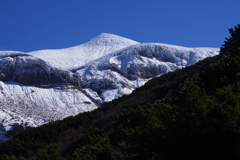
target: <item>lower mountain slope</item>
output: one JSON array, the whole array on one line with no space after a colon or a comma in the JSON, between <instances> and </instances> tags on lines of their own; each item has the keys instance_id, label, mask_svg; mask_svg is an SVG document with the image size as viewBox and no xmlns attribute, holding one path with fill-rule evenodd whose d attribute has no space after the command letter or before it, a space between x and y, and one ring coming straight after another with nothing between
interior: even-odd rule
<instances>
[{"instance_id":1,"label":"lower mountain slope","mask_svg":"<svg viewBox=\"0 0 240 160\"><path fill-rule=\"evenodd\" d=\"M240 74L240 24L233 29L230 30L231 36L225 43L222 48L219 56L208 58L191 66L171 72L151 80L128 96L124 96L105 105L93 111L82 113L74 117L69 117L61 121L52 122L36 128L30 129L20 133L14 138L0 145L0 159L33 159L43 160L44 159L72 159L76 160L81 159L164 159L162 160L181 159L189 160L196 159L200 160L213 159L239 159L240 155Z\"/></svg>"}]
</instances>

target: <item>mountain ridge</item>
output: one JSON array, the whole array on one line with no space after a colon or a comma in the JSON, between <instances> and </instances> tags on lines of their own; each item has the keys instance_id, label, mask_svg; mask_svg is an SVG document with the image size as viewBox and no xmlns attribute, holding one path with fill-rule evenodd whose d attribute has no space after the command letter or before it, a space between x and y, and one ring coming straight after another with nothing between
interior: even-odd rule
<instances>
[{"instance_id":1,"label":"mountain ridge","mask_svg":"<svg viewBox=\"0 0 240 160\"><path fill-rule=\"evenodd\" d=\"M135 44L139 43L137 42L129 39L114 35L105 33L103 33L99 35L82 44L72 47L62 49L58 50L40 50L26 53L33 56L35 56L49 62L60 68L69 70L70 69L81 66L88 62L95 60L103 56L122 48ZM71 55L70 57L68 56Z\"/></svg>"}]
</instances>

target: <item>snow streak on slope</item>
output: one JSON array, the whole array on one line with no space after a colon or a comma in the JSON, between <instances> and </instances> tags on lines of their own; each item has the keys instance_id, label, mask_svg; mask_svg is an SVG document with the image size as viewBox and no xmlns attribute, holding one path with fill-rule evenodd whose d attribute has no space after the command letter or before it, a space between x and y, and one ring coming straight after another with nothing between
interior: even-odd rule
<instances>
[{"instance_id":1,"label":"snow streak on slope","mask_svg":"<svg viewBox=\"0 0 240 160\"><path fill-rule=\"evenodd\" d=\"M85 43L81 45L64 49L52 50L41 50L28 53L27 54L37 57L43 60L51 63L55 66L60 68L69 70L72 69L83 66L87 63L97 59L101 57L110 53L129 46L136 44L138 44L138 42L129 39L114 35L106 33L103 33Z\"/></svg>"}]
</instances>

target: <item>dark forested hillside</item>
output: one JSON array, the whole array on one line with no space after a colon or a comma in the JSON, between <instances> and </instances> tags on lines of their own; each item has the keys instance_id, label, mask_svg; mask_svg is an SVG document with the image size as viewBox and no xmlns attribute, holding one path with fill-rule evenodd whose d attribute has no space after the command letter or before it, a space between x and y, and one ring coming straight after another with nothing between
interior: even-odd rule
<instances>
[{"instance_id":1,"label":"dark forested hillside","mask_svg":"<svg viewBox=\"0 0 240 160\"><path fill-rule=\"evenodd\" d=\"M0 145L0 159L6 160L25 159L50 160L72 160L117 159L121 160L126 159L137 159L152 160L160 159L165 160L174 159L195 160L218 159L240 159L240 24L230 30L231 37L226 40L221 49L220 55L203 60L194 65L162 76L151 80L144 86L135 90L130 96L124 96L93 111L80 114L74 117L70 117L63 120L47 124L37 128L29 129L19 134L14 138Z\"/></svg>"}]
</instances>

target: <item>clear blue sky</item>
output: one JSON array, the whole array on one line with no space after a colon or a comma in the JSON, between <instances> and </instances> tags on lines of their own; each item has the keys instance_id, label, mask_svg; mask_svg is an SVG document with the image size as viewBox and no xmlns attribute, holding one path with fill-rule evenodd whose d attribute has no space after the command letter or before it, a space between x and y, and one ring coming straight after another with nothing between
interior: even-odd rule
<instances>
[{"instance_id":1,"label":"clear blue sky","mask_svg":"<svg viewBox=\"0 0 240 160\"><path fill-rule=\"evenodd\" d=\"M25 52L42 49L57 49L69 47L81 44L87 41L101 33L111 33L141 42L157 42L184 46L189 47L221 47L225 39L229 36L228 29L240 23L240 0L0 0L0 50L15 50Z\"/></svg>"}]
</instances>

